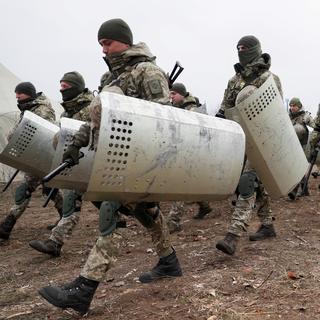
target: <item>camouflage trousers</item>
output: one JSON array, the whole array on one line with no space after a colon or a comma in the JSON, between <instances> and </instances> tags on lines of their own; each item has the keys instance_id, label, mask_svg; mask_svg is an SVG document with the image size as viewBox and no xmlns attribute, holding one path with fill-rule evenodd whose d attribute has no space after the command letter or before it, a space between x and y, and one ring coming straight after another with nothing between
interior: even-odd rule
<instances>
[{"instance_id":1,"label":"camouflage trousers","mask_svg":"<svg viewBox=\"0 0 320 320\"><path fill-rule=\"evenodd\" d=\"M118 250L120 246L122 237L118 228L113 232L105 236L100 235L90 253L85 265L81 271L81 275L86 278L97 281L102 281L104 278L107 272L115 261L118 254ZM151 236L153 245L159 257L164 257L169 255L173 251L169 237L169 231L164 217L160 210L156 208L157 212L156 217L154 216L155 208L150 208L145 211L152 217L155 217L152 223L146 227ZM132 212L135 204L131 203L123 205Z\"/></svg>"},{"instance_id":2,"label":"camouflage trousers","mask_svg":"<svg viewBox=\"0 0 320 320\"><path fill-rule=\"evenodd\" d=\"M244 198L240 195L239 195L236 203L236 207L232 214L231 223L229 227L228 232L236 235L241 236L242 232L246 232L252 217L253 212L257 207L257 214L259 218L262 225L272 225L273 221L272 212L270 205L270 198L265 189L263 185L259 182L258 188L250 198Z\"/></svg>"},{"instance_id":3,"label":"camouflage trousers","mask_svg":"<svg viewBox=\"0 0 320 320\"><path fill-rule=\"evenodd\" d=\"M41 179L37 177L31 175L27 173L25 173L24 177L24 181L18 186L16 190L16 194L17 194L17 190L22 187L23 184L25 186L25 190L24 199L20 202L17 205L17 201L16 199L16 203L10 210L10 214L12 214L16 219L20 218L20 217L26 209L31 199L31 196L34 191L41 185ZM59 191L53 200L54 204L54 205L60 215L61 215L62 209L63 200L62 196L60 192Z\"/></svg>"},{"instance_id":4,"label":"camouflage trousers","mask_svg":"<svg viewBox=\"0 0 320 320\"><path fill-rule=\"evenodd\" d=\"M64 238L71 235L74 229L78 223L80 219L80 214L82 203L82 194L72 190L65 190L64 195L64 202L67 201L67 197L70 196L75 199L73 204L67 210L72 212L65 212L65 204L63 207L62 217L57 226L53 228L50 236L50 239L54 241L59 244L64 245Z\"/></svg>"},{"instance_id":5,"label":"camouflage trousers","mask_svg":"<svg viewBox=\"0 0 320 320\"><path fill-rule=\"evenodd\" d=\"M187 204L186 202L180 201L173 201L167 218L169 226L171 224L178 226L180 225L182 217L183 217L185 209L185 204ZM209 204L209 202L205 201L199 201L201 202L196 202L199 207L199 211L202 208L206 208L210 207Z\"/></svg>"}]
</instances>

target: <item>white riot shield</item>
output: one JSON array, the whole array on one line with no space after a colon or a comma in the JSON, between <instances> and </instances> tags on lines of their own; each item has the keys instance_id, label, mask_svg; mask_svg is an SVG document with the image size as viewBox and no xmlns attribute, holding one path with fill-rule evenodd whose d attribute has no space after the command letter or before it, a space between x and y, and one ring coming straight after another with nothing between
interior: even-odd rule
<instances>
[{"instance_id":1,"label":"white riot shield","mask_svg":"<svg viewBox=\"0 0 320 320\"><path fill-rule=\"evenodd\" d=\"M93 163L94 154L94 150L89 150L89 146L85 148L81 148L81 152L84 152L84 157L79 160L79 164L75 166L68 168L63 171L49 182L46 185L57 188L64 189L69 189L76 190L84 193L87 189ZM74 133L79 130L80 126L85 122L67 118L60 118L60 124L61 128L59 134L59 138L56 150L55 155L52 162L51 171L57 167L62 163L62 156L68 145L71 143Z\"/></svg>"},{"instance_id":2,"label":"white riot shield","mask_svg":"<svg viewBox=\"0 0 320 320\"><path fill-rule=\"evenodd\" d=\"M29 111L25 111L23 117L11 137L6 146L1 150L0 146L0 162L20 170L39 177L45 176L50 170L53 157L55 151L52 144L54 136L59 130L58 126L40 117Z\"/></svg>"},{"instance_id":3,"label":"white riot shield","mask_svg":"<svg viewBox=\"0 0 320 320\"><path fill-rule=\"evenodd\" d=\"M243 99L233 108L227 109L225 114L228 119L232 119L241 125L246 135L246 153L250 162L257 172L268 192L273 198L277 198L287 195L300 181L306 172L308 167L308 163L289 117L284 108L281 96L272 75L271 75L260 88L245 90Z\"/></svg>"},{"instance_id":4,"label":"white riot shield","mask_svg":"<svg viewBox=\"0 0 320 320\"><path fill-rule=\"evenodd\" d=\"M87 192L84 197L88 200L153 201L178 200L187 200L192 201L224 199L234 192L238 183L243 163L245 147L245 136L240 126L234 122L221 119L206 115L112 93L105 92L101 94L102 109L101 126L97 150Z\"/></svg>"}]
</instances>

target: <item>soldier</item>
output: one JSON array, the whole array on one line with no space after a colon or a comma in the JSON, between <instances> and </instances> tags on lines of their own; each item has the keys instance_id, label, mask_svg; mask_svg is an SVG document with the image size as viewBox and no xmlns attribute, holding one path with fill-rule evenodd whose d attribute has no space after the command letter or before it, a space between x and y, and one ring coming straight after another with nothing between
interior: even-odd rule
<instances>
[{"instance_id":1,"label":"soldier","mask_svg":"<svg viewBox=\"0 0 320 320\"><path fill-rule=\"evenodd\" d=\"M289 115L298 137L302 147L303 147L304 151L307 145L309 136L309 131L307 126L314 128L314 121L310 113L304 110L303 106L299 98L295 97L290 100L289 105L290 106ZM298 195L298 197L305 196L309 196L310 194L307 186L305 190L302 190L305 182L304 176L301 181L288 195L291 200L295 200ZM299 191L300 186L301 190Z\"/></svg>"},{"instance_id":2,"label":"soldier","mask_svg":"<svg viewBox=\"0 0 320 320\"><path fill-rule=\"evenodd\" d=\"M41 178L27 173L25 173L23 182L15 189L15 205L10 210L9 214L0 225L0 239L8 240L11 232L17 220L23 213L26 209L31 199L32 194L41 184ZM21 112L20 119L22 119L24 112L27 110L51 122L55 122L55 113L48 98L41 92L37 93L33 84L29 82L22 82L16 86L15 91L18 104L17 105ZM62 198L59 192L53 200L56 208L61 218L62 210ZM14 128L9 135L8 139L10 139L15 128ZM48 190L44 190L45 193Z\"/></svg>"},{"instance_id":3,"label":"soldier","mask_svg":"<svg viewBox=\"0 0 320 320\"><path fill-rule=\"evenodd\" d=\"M252 241L255 241L275 237L276 235L273 225L270 204L270 198L265 190L254 169L250 168L250 165L247 160L246 166L240 178L238 186L238 196L230 225L227 233L224 239L217 242L216 248L231 256L235 252L237 243L243 231L246 231L257 201L261 202L257 206L257 213L261 223L259 230L248 238ZM246 85L252 85L259 88L272 73L269 70L271 63L270 55L262 52L259 40L253 36L245 36L239 40L237 47L239 62L234 67L237 74L229 80L228 84L220 110L218 112L218 116L223 117L226 109L235 107L237 95ZM280 80L276 75L273 76L282 96Z\"/></svg>"},{"instance_id":4,"label":"soldier","mask_svg":"<svg viewBox=\"0 0 320 320\"><path fill-rule=\"evenodd\" d=\"M193 111L197 110L199 104L196 99L187 91L185 86L181 83L174 83L170 90L170 98L173 106L187 110ZM170 233L176 232L182 229L181 223L181 219L184 212L184 201L175 201L172 205L168 217L168 224ZM198 212L194 217L194 219L203 219L206 215L212 211L208 201L204 201L197 202L199 208Z\"/></svg>"},{"instance_id":5,"label":"soldier","mask_svg":"<svg viewBox=\"0 0 320 320\"><path fill-rule=\"evenodd\" d=\"M45 299L55 306L63 308L71 308L82 313L87 312L96 290L99 284L103 279L111 264L115 259L117 247L119 243L119 236L114 230L116 226L115 216L118 209L122 211L131 212L150 232L157 252L160 259L157 265L149 272L142 274L139 278L141 282L145 283L166 277L174 277L182 275L178 259L169 239L169 233L163 216L157 204L153 203L122 204L112 201L102 203L100 209L100 230L101 234L93 248L79 277L73 281L61 287L43 287L39 292ZM110 72L104 79L103 90L122 92L126 95L165 104L169 104L169 90L166 75L155 63L155 58L144 43L133 44L132 32L126 22L120 19L112 19L103 23L98 32L98 40L103 49ZM69 146L64 154L64 159L72 159L74 163L78 163L79 149L90 144L90 132L92 132L91 145L95 150L97 143L99 133L101 116L101 103L99 95L93 101L90 106L91 116L91 123L82 126L79 131L74 137L73 143Z\"/></svg>"},{"instance_id":6,"label":"soldier","mask_svg":"<svg viewBox=\"0 0 320 320\"><path fill-rule=\"evenodd\" d=\"M57 226L52 231L50 238L44 241L36 240L29 241L29 245L37 251L48 254L54 257L60 256L62 245L63 247L65 236L70 235L75 227L79 222L82 203L82 194L74 190L67 190L64 192L63 205L63 215ZM63 102L61 104L64 109L64 111L61 117L66 117L86 122L90 122L89 109L88 107L94 97L91 91L88 90L85 86L85 82L81 74L75 71L72 71L64 74L60 82L61 89L60 90Z\"/></svg>"}]
</instances>

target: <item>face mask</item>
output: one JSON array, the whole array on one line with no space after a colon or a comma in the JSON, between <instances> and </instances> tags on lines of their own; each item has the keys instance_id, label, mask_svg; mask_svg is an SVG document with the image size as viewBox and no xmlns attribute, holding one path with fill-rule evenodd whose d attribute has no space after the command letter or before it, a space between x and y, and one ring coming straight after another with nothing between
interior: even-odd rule
<instances>
[{"instance_id":1,"label":"face mask","mask_svg":"<svg viewBox=\"0 0 320 320\"><path fill-rule=\"evenodd\" d=\"M69 101L76 97L77 96L81 93L79 89L76 87L72 87L67 89L61 90L60 90L62 97L62 98L64 102Z\"/></svg>"}]
</instances>

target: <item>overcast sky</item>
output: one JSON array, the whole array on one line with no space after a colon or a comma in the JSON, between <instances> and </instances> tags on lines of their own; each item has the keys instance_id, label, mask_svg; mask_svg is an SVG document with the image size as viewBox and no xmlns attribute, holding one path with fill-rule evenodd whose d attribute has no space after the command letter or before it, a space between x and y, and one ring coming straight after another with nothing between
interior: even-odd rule
<instances>
[{"instance_id":1,"label":"overcast sky","mask_svg":"<svg viewBox=\"0 0 320 320\"><path fill-rule=\"evenodd\" d=\"M83 75L89 88L93 90L97 88L100 77L107 69L102 57L102 52L97 40L97 31L103 21L113 18L123 18L131 27L134 37L134 42L146 42L157 59L157 64L169 73L177 59L186 68L178 81L184 82L190 92L206 102L212 112L217 108L221 101L228 79L234 75L233 65L237 62L236 42L244 35L253 34L260 39L263 51L269 53L272 58L272 71L280 77L284 91L285 98L300 97L305 107L315 115L320 98L320 85L319 81L320 63L319 53L320 49L320 0L271 0L267 1L247 0L237 1L195 0L141 0L137 1L129 0L116 1L98 0L26 0L0 0L0 20L1 62L23 81L32 81L38 89L54 99L60 100L59 81L65 72L76 70Z\"/></svg>"}]
</instances>

